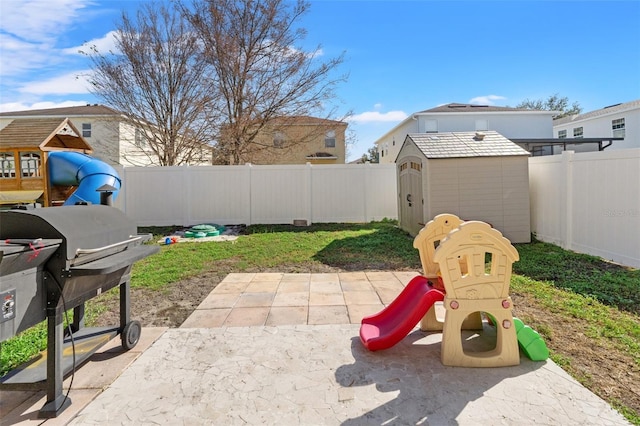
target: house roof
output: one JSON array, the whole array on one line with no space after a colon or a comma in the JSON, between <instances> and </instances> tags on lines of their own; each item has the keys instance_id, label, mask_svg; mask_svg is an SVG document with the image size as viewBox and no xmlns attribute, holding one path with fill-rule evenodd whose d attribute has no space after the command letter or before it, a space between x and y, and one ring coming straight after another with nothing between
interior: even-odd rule
<instances>
[{"instance_id":1,"label":"house roof","mask_svg":"<svg viewBox=\"0 0 640 426\"><path fill-rule=\"evenodd\" d=\"M54 108L29 110L6 112L0 113L0 117L39 117L54 116L58 117L79 116L88 116L121 115L121 113L107 106L96 104L91 105L87 104L88 105Z\"/></svg>"},{"instance_id":2,"label":"house roof","mask_svg":"<svg viewBox=\"0 0 640 426\"><path fill-rule=\"evenodd\" d=\"M428 159L450 158L485 157L508 156L530 156L528 152L497 132L493 131L486 131L482 132L466 132L432 133L408 134L405 140L410 139Z\"/></svg>"},{"instance_id":3,"label":"house roof","mask_svg":"<svg viewBox=\"0 0 640 426\"><path fill-rule=\"evenodd\" d=\"M622 112L634 109L640 109L640 99L634 101L612 105L604 108L592 111L582 114L578 114L570 116L566 116L553 121L553 125L557 126L569 123L593 118L610 114Z\"/></svg>"},{"instance_id":4,"label":"house roof","mask_svg":"<svg viewBox=\"0 0 640 426\"><path fill-rule=\"evenodd\" d=\"M50 151L60 149L71 150L75 150L88 153L92 151L91 147L67 118L25 118L23 119L15 119L0 131L0 149L17 148L28 148L32 149L37 148L43 151Z\"/></svg>"},{"instance_id":5,"label":"house roof","mask_svg":"<svg viewBox=\"0 0 640 426\"><path fill-rule=\"evenodd\" d=\"M277 117L270 121L273 123L280 125L340 125L347 126L347 123L343 121L333 120L318 117L308 116L284 116L280 117Z\"/></svg>"},{"instance_id":6,"label":"house roof","mask_svg":"<svg viewBox=\"0 0 640 426\"><path fill-rule=\"evenodd\" d=\"M513 111L521 112L526 111L528 112L533 111L528 109L507 107L487 105L470 104L452 103L441 105L427 110L421 111L418 113L448 113L452 112L457 113L482 112L515 112Z\"/></svg>"}]
</instances>

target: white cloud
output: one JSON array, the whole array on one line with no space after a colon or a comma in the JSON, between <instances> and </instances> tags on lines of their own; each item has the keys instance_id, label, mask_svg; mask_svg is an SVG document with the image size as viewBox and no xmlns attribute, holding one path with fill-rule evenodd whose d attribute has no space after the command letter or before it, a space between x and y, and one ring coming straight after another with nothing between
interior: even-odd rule
<instances>
[{"instance_id":1,"label":"white cloud","mask_svg":"<svg viewBox=\"0 0 640 426\"><path fill-rule=\"evenodd\" d=\"M486 96L481 96L472 98L469 102L470 104L491 105L495 105L495 101L499 101L507 99L507 98L502 96L496 95L488 95Z\"/></svg>"},{"instance_id":2,"label":"white cloud","mask_svg":"<svg viewBox=\"0 0 640 426\"><path fill-rule=\"evenodd\" d=\"M384 113L377 111L369 111L365 112L351 116L348 120L350 122L362 123L383 122L399 122L407 118L408 116L405 112L401 111L391 111Z\"/></svg>"},{"instance_id":3,"label":"white cloud","mask_svg":"<svg viewBox=\"0 0 640 426\"><path fill-rule=\"evenodd\" d=\"M374 103L374 108L375 110L379 110L381 109L383 105L380 103L376 103L375 105Z\"/></svg>"},{"instance_id":4,"label":"white cloud","mask_svg":"<svg viewBox=\"0 0 640 426\"><path fill-rule=\"evenodd\" d=\"M79 70L56 76L47 80L36 81L24 83L18 90L21 93L35 95L58 95L81 94L89 94L87 77L91 71L89 70Z\"/></svg>"},{"instance_id":5,"label":"white cloud","mask_svg":"<svg viewBox=\"0 0 640 426\"><path fill-rule=\"evenodd\" d=\"M22 40L41 43L60 33L62 28L70 25L78 18L81 10L96 3L94 0L25 0L19 1L10 0L2 2L2 10L3 18L0 23L0 30Z\"/></svg>"},{"instance_id":6,"label":"white cloud","mask_svg":"<svg viewBox=\"0 0 640 426\"><path fill-rule=\"evenodd\" d=\"M87 54L91 52L92 48L95 47L97 51L104 54L110 52L116 52L116 39L115 37L117 33L116 31L110 31L102 37L91 40L88 41L79 46L72 47L68 48L62 50L62 53L72 55L77 55L82 52Z\"/></svg>"}]
</instances>

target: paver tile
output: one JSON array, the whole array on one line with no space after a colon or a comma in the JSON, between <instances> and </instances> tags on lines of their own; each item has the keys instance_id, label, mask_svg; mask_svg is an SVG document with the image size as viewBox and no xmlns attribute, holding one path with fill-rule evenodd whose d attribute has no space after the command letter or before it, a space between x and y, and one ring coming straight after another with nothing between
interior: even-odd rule
<instances>
[{"instance_id":1,"label":"paver tile","mask_svg":"<svg viewBox=\"0 0 640 426\"><path fill-rule=\"evenodd\" d=\"M310 278L311 282L325 282L329 281L332 282L339 282L338 274L336 273L313 273Z\"/></svg>"},{"instance_id":2,"label":"paver tile","mask_svg":"<svg viewBox=\"0 0 640 426\"><path fill-rule=\"evenodd\" d=\"M311 278L311 273L285 273L282 278L281 282L288 282L293 281L297 282L300 281L305 282L309 282Z\"/></svg>"},{"instance_id":3,"label":"paver tile","mask_svg":"<svg viewBox=\"0 0 640 426\"><path fill-rule=\"evenodd\" d=\"M209 328L221 327L224 324L232 309L230 308L219 308L217 309L197 309L181 324L180 328L194 328L198 327Z\"/></svg>"},{"instance_id":4,"label":"paver tile","mask_svg":"<svg viewBox=\"0 0 640 426\"><path fill-rule=\"evenodd\" d=\"M328 305L345 305L343 293L321 293L311 292L309 295L309 306Z\"/></svg>"},{"instance_id":5,"label":"paver tile","mask_svg":"<svg viewBox=\"0 0 640 426\"><path fill-rule=\"evenodd\" d=\"M342 288L339 281L334 281L318 282L312 281L310 284L310 293L342 293Z\"/></svg>"},{"instance_id":6,"label":"paver tile","mask_svg":"<svg viewBox=\"0 0 640 426\"><path fill-rule=\"evenodd\" d=\"M269 311L269 307L248 307L244 308L233 308L222 325L230 327L249 326L260 326L265 324Z\"/></svg>"},{"instance_id":7,"label":"paver tile","mask_svg":"<svg viewBox=\"0 0 640 426\"><path fill-rule=\"evenodd\" d=\"M234 293L239 294L245 291L248 286L250 282L248 281L229 281L227 282L223 281L214 288L213 292L218 293Z\"/></svg>"},{"instance_id":8,"label":"paver tile","mask_svg":"<svg viewBox=\"0 0 640 426\"><path fill-rule=\"evenodd\" d=\"M253 278L251 282L260 281L280 281L282 278L284 274L282 273L256 273Z\"/></svg>"},{"instance_id":9,"label":"paver tile","mask_svg":"<svg viewBox=\"0 0 640 426\"><path fill-rule=\"evenodd\" d=\"M279 280L275 281L260 281L254 280L249 284L245 290L246 293L272 292L275 293L279 286L280 282Z\"/></svg>"},{"instance_id":10,"label":"paver tile","mask_svg":"<svg viewBox=\"0 0 640 426\"><path fill-rule=\"evenodd\" d=\"M280 284L277 290L278 293L295 292L309 292L310 288L310 281L285 281L283 280Z\"/></svg>"},{"instance_id":11,"label":"paver tile","mask_svg":"<svg viewBox=\"0 0 640 426\"><path fill-rule=\"evenodd\" d=\"M370 282L366 280L358 281L346 281L342 280L341 283L341 287L343 291L372 291L375 289Z\"/></svg>"},{"instance_id":12,"label":"paver tile","mask_svg":"<svg viewBox=\"0 0 640 426\"><path fill-rule=\"evenodd\" d=\"M308 306L309 302L309 292L286 292L280 293L276 293L272 306Z\"/></svg>"},{"instance_id":13,"label":"paver tile","mask_svg":"<svg viewBox=\"0 0 640 426\"><path fill-rule=\"evenodd\" d=\"M363 317L370 316L379 312L385 307L379 303L377 304L363 305L347 305L347 308L350 321L351 324L360 324Z\"/></svg>"},{"instance_id":14,"label":"paver tile","mask_svg":"<svg viewBox=\"0 0 640 426\"><path fill-rule=\"evenodd\" d=\"M338 273L338 274L340 281L362 281L367 280L367 276L365 272L357 271L359 272L342 272Z\"/></svg>"},{"instance_id":15,"label":"paver tile","mask_svg":"<svg viewBox=\"0 0 640 426\"><path fill-rule=\"evenodd\" d=\"M211 292L200 304L196 309L206 309L225 308L229 308L233 307L239 298L241 293L223 293Z\"/></svg>"},{"instance_id":16,"label":"paver tile","mask_svg":"<svg viewBox=\"0 0 640 426\"><path fill-rule=\"evenodd\" d=\"M266 307L271 306L275 295L275 293L271 292L266 292L262 293L243 293L235 304L234 308L257 307Z\"/></svg>"},{"instance_id":17,"label":"paver tile","mask_svg":"<svg viewBox=\"0 0 640 426\"><path fill-rule=\"evenodd\" d=\"M345 302L348 305L358 305L379 304L381 303L380 299L375 291L346 291L343 293Z\"/></svg>"},{"instance_id":18,"label":"paver tile","mask_svg":"<svg viewBox=\"0 0 640 426\"><path fill-rule=\"evenodd\" d=\"M307 324L308 314L308 306L273 306L270 311L266 321L266 326L293 325L302 325Z\"/></svg>"},{"instance_id":19,"label":"paver tile","mask_svg":"<svg viewBox=\"0 0 640 426\"><path fill-rule=\"evenodd\" d=\"M348 324L349 320L348 313L345 305L341 306L309 306L308 323L310 325L339 324Z\"/></svg>"},{"instance_id":20,"label":"paver tile","mask_svg":"<svg viewBox=\"0 0 640 426\"><path fill-rule=\"evenodd\" d=\"M249 282L253 279L256 274L254 273L229 273L222 281L221 283L238 282Z\"/></svg>"}]
</instances>

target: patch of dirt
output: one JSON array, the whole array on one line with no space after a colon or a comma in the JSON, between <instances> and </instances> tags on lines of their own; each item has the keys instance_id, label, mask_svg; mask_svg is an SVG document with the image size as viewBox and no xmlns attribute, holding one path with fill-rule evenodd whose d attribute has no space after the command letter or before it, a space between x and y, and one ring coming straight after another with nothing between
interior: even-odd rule
<instances>
[{"instance_id":1,"label":"patch of dirt","mask_svg":"<svg viewBox=\"0 0 640 426\"><path fill-rule=\"evenodd\" d=\"M562 367L592 391L611 403L618 401L631 408L640 416L640 368L629 355L623 352L612 348L588 336L589 325L583 321L569 321L558 315L543 309L521 295L512 293L514 304L514 316L521 318L528 325L540 332L551 351L557 356ZM210 272L167 286L164 290L131 289L131 316L141 322L144 327L179 327L190 314L233 268L232 261L227 264L217 264L218 272ZM280 272L285 273L320 272L341 272L341 269L317 263L310 263L302 265L280 265L273 269L249 270L244 272ZM97 318L97 325L111 325L119 323L119 306L113 294L102 296L94 300L104 305L107 310ZM361 265L363 270L375 270L369 265Z\"/></svg>"}]
</instances>

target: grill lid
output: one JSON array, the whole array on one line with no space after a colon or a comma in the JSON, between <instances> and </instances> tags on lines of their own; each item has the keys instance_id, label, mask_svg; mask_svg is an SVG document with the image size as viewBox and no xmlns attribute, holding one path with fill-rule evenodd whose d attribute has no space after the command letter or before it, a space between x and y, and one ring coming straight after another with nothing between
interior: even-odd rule
<instances>
[{"instance_id":1,"label":"grill lid","mask_svg":"<svg viewBox=\"0 0 640 426\"><path fill-rule=\"evenodd\" d=\"M0 211L0 239L62 239L62 250L68 261L76 257L78 250L87 250L105 247L120 243L136 235L137 229L134 223L122 212L114 207L98 205L77 205L26 210L12 210Z\"/></svg>"}]
</instances>

